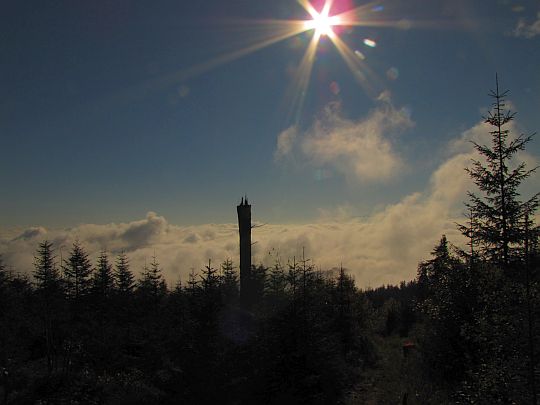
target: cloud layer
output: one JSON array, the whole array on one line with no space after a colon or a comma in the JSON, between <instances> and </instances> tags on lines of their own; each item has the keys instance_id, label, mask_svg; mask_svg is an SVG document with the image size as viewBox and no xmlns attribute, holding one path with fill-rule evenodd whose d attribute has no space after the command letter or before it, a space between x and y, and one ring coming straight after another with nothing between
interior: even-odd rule
<instances>
[{"instance_id":1,"label":"cloud layer","mask_svg":"<svg viewBox=\"0 0 540 405\"><path fill-rule=\"evenodd\" d=\"M344 175L348 178L363 182L375 182L386 181L396 176L404 166L403 162L395 150L390 137L410 128L414 125L405 109L396 109L388 102L384 102L382 106L374 110L366 118L356 121L347 119L343 117L339 103L330 103L315 121L311 128L304 133L300 133L296 127L290 127L278 135L275 155L276 161L282 161L296 157L318 168L328 167Z\"/></svg>"},{"instance_id":2,"label":"cloud layer","mask_svg":"<svg viewBox=\"0 0 540 405\"><path fill-rule=\"evenodd\" d=\"M278 259L285 264L289 259L302 257L302 249L319 269L328 269L342 265L351 271L359 285L378 285L384 283L394 283L414 277L417 262L428 253L442 232L452 233L453 222L445 220L441 214L446 212L445 206L431 200L424 201L421 194L413 194L398 204L390 206L367 221L334 221L328 220L308 225L267 225L253 230L253 240L258 242L253 246L254 262L272 265ZM125 224L85 225L70 229L48 230L28 238L1 238L0 247L6 264L14 270L31 275L33 268L33 255L39 242L46 239L54 242L57 259L66 258L73 242L78 239L90 254L94 263L100 249L106 249L113 255L123 249L127 252L134 272L139 274L144 264L155 254L163 269L169 285L173 285L180 279L186 281L191 269L199 270L211 259L213 264L217 265L227 258L232 258L238 265L238 233L236 224L211 224L187 227L171 225L162 217L150 212L146 219ZM123 239L126 234L130 235L133 229L138 234L136 238ZM156 231L154 219L159 219L161 224Z\"/></svg>"},{"instance_id":3,"label":"cloud layer","mask_svg":"<svg viewBox=\"0 0 540 405\"><path fill-rule=\"evenodd\" d=\"M270 224L253 229L253 240L257 242L253 247L254 262L272 265L278 257L283 264L294 256L301 257L303 247L318 268L328 269L342 265L350 271L359 286L375 286L412 279L415 275L418 262L426 258L443 233L458 245L464 243L454 224L460 220L467 189L472 191L473 185L464 169L476 155L470 140L483 144L490 144L489 126L480 122L449 144L447 157L433 173L425 189L405 196L397 203L388 205L367 218L351 219L346 202L334 212L323 211L318 221L308 225L290 225ZM191 269L199 270L211 259L215 266L230 257L238 264L238 233L236 224L212 224L184 227L171 224L162 216L150 211L144 219L127 223L114 223L103 225L86 224L68 229L49 230L39 227L17 230L4 230L0 232L0 251L4 256L5 263L16 271L31 274L33 267L33 255L39 242L45 239L52 241L56 247L57 258L67 256L72 242L79 239L95 261L100 250L105 249L114 254L122 250L127 251L134 273L139 274L145 261L155 254L163 269L168 282L171 286L180 279L186 280ZM346 128L337 137L353 137L356 129L407 124L408 120L395 111L389 113L396 120L391 124L380 124L389 117L380 118L381 111L376 111L360 123L339 120L339 128ZM303 141L309 143L328 142L317 137L333 137L322 129L322 133L304 135ZM530 168L535 166L535 158L522 153L518 159L527 161ZM512 133L519 133L513 122ZM281 148L287 151L286 140ZM255 204L253 209L256 218L257 208Z\"/></svg>"}]
</instances>

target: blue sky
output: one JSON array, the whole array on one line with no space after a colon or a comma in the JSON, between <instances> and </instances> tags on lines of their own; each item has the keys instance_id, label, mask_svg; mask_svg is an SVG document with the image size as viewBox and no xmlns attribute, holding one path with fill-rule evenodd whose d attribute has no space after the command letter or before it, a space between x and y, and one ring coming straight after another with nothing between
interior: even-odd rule
<instances>
[{"instance_id":1,"label":"blue sky","mask_svg":"<svg viewBox=\"0 0 540 405\"><path fill-rule=\"evenodd\" d=\"M182 80L167 79L216 57L240 49L263 32L254 20L271 19L309 19L308 13L295 1L170 1L150 2L124 0L112 2L59 1L54 3L6 1L1 17L3 61L0 67L0 138L1 227L34 226L60 227L134 220L153 210L179 225L234 222L236 201L247 192L261 220L276 223L310 222L322 211L345 205L353 207L355 215L367 215L425 187L434 170L445 160L448 142L476 124L490 101L487 94L498 71L503 87L511 90L511 100L519 114L519 125L526 133L540 129L540 61L538 23L540 8L536 1L381 1L366 8L372 17L391 26L359 26L337 33L351 48L365 54L365 63L379 81L371 95L358 83L328 38L321 38L302 110L291 112L287 102L287 90L294 82L291 71L299 64L313 30ZM278 136L296 123L299 133L308 133L329 103L338 103L341 117L355 123L382 106L375 98L384 91L391 99L391 108L407 113L413 125L396 135L381 133L403 164L401 169L381 181L349 177L326 160L301 152L292 162L275 161ZM363 6L366 2L336 2L335 7ZM365 37L377 41L374 49L362 44ZM409 29L395 28L398 21L408 21ZM533 155L540 151L538 140L529 149ZM237 24L236 19L252 20L251 24Z\"/></svg>"}]
</instances>

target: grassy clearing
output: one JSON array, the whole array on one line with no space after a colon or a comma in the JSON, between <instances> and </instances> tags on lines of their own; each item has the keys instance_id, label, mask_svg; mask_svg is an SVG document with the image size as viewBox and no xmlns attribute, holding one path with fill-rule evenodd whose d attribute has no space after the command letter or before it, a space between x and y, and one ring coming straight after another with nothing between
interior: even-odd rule
<instances>
[{"instance_id":1,"label":"grassy clearing","mask_svg":"<svg viewBox=\"0 0 540 405\"><path fill-rule=\"evenodd\" d=\"M430 404L438 405L452 404L445 392L433 386L423 371L421 355L418 349L414 349L405 357L403 353L403 343L407 340L415 340L396 336L383 337L378 335L374 341L378 356L378 360L375 366L367 370L361 375L360 382L347 394L346 405L361 405L391 404L424 405ZM407 394L407 399L404 403L404 395Z\"/></svg>"}]
</instances>

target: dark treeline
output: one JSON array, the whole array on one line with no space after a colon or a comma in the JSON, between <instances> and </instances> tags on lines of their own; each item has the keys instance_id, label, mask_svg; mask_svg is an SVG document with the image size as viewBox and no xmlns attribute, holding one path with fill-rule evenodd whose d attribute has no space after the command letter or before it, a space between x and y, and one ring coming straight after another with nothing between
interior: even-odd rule
<instances>
[{"instance_id":1,"label":"dark treeline","mask_svg":"<svg viewBox=\"0 0 540 405\"><path fill-rule=\"evenodd\" d=\"M75 242L67 260L58 269L52 244L46 241L39 245L35 258L34 282L20 276L9 275L3 267L0 273L0 295L2 302L0 363L6 373L4 390L11 403L116 403L338 403L361 369L375 361L370 339L369 306L364 295L357 290L352 279L342 270L333 276L315 271L307 259L269 268L261 266L253 267L253 285L259 298L249 311L240 307L238 275L231 260L226 260L217 269L210 263L198 274L192 273L186 284L167 289L156 257L144 268L140 279L136 283L125 254L120 254L113 265L104 251L93 267L83 247Z\"/></svg>"},{"instance_id":2,"label":"dark treeline","mask_svg":"<svg viewBox=\"0 0 540 405\"><path fill-rule=\"evenodd\" d=\"M44 240L36 250L33 278L12 274L0 263L0 384L3 403L58 404L288 403L517 404L537 404L539 381L540 256L538 246L539 227L532 221L538 207L538 194L522 202L518 188L534 171L514 159L532 138L523 136L511 137L507 127L514 115L504 109L504 95L496 88L493 107L485 122L492 127L490 146L475 144L479 158L468 170L477 190L469 193L467 222L457 227L468 240L466 249L456 248L443 235L426 261L420 263L415 281L361 291L343 269L326 272L316 271L306 258L272 266L253 265L249 285L256 300L248 307L240 304L238 272L230 259L214 267L210 261L199 273L192 272L186 283L167 288L156 256L146 265L136 280L125 253L112 258L102 251L96 263L91 263L83 246L75 242L67 259L58 264L52 244Z\"/></svg>"}]
</instances>

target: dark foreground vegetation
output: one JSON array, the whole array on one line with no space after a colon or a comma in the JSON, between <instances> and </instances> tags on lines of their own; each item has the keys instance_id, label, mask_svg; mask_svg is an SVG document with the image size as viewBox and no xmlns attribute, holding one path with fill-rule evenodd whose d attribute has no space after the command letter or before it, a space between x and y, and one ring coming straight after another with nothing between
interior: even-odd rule
<instances>
[{"instance_id":1,"label":"dark foreground vegetation","mask_svg":"<svg viewBox=\"0 0 540 405\"><path fill-rule=\"evenodd\" d=\"M531 137L512 137L505 128L514 116L504 110L504 96L496 89L493 108L486 121L492 128L492 146L475 145L480 157L468 170L478 189L469 195L467 223L457 226L468 239L467 249L457 249L443 236L433 250L431 259L419 264L417 278L413 282L361 291L343 269L325 272L315 271L306 258L276 264L271 268L254 266L249 284L256 301L240 305L238 273L229 259L216 268L210 263L184 283L167 289L155 257L136 282L126 255L120 252L113 260L104 251L93 266L81 244L74 244L68 258L58 264L52 244L44 240L36 250L33 279L7 271L0 262L0 402L7 404L252 404L256 403L363 404L537 404L539 376L539 272L538 227L532 222L538 206L538 195L521 202L518 187L532 172L513 159Z\"/></svg>"}]
</instances>

